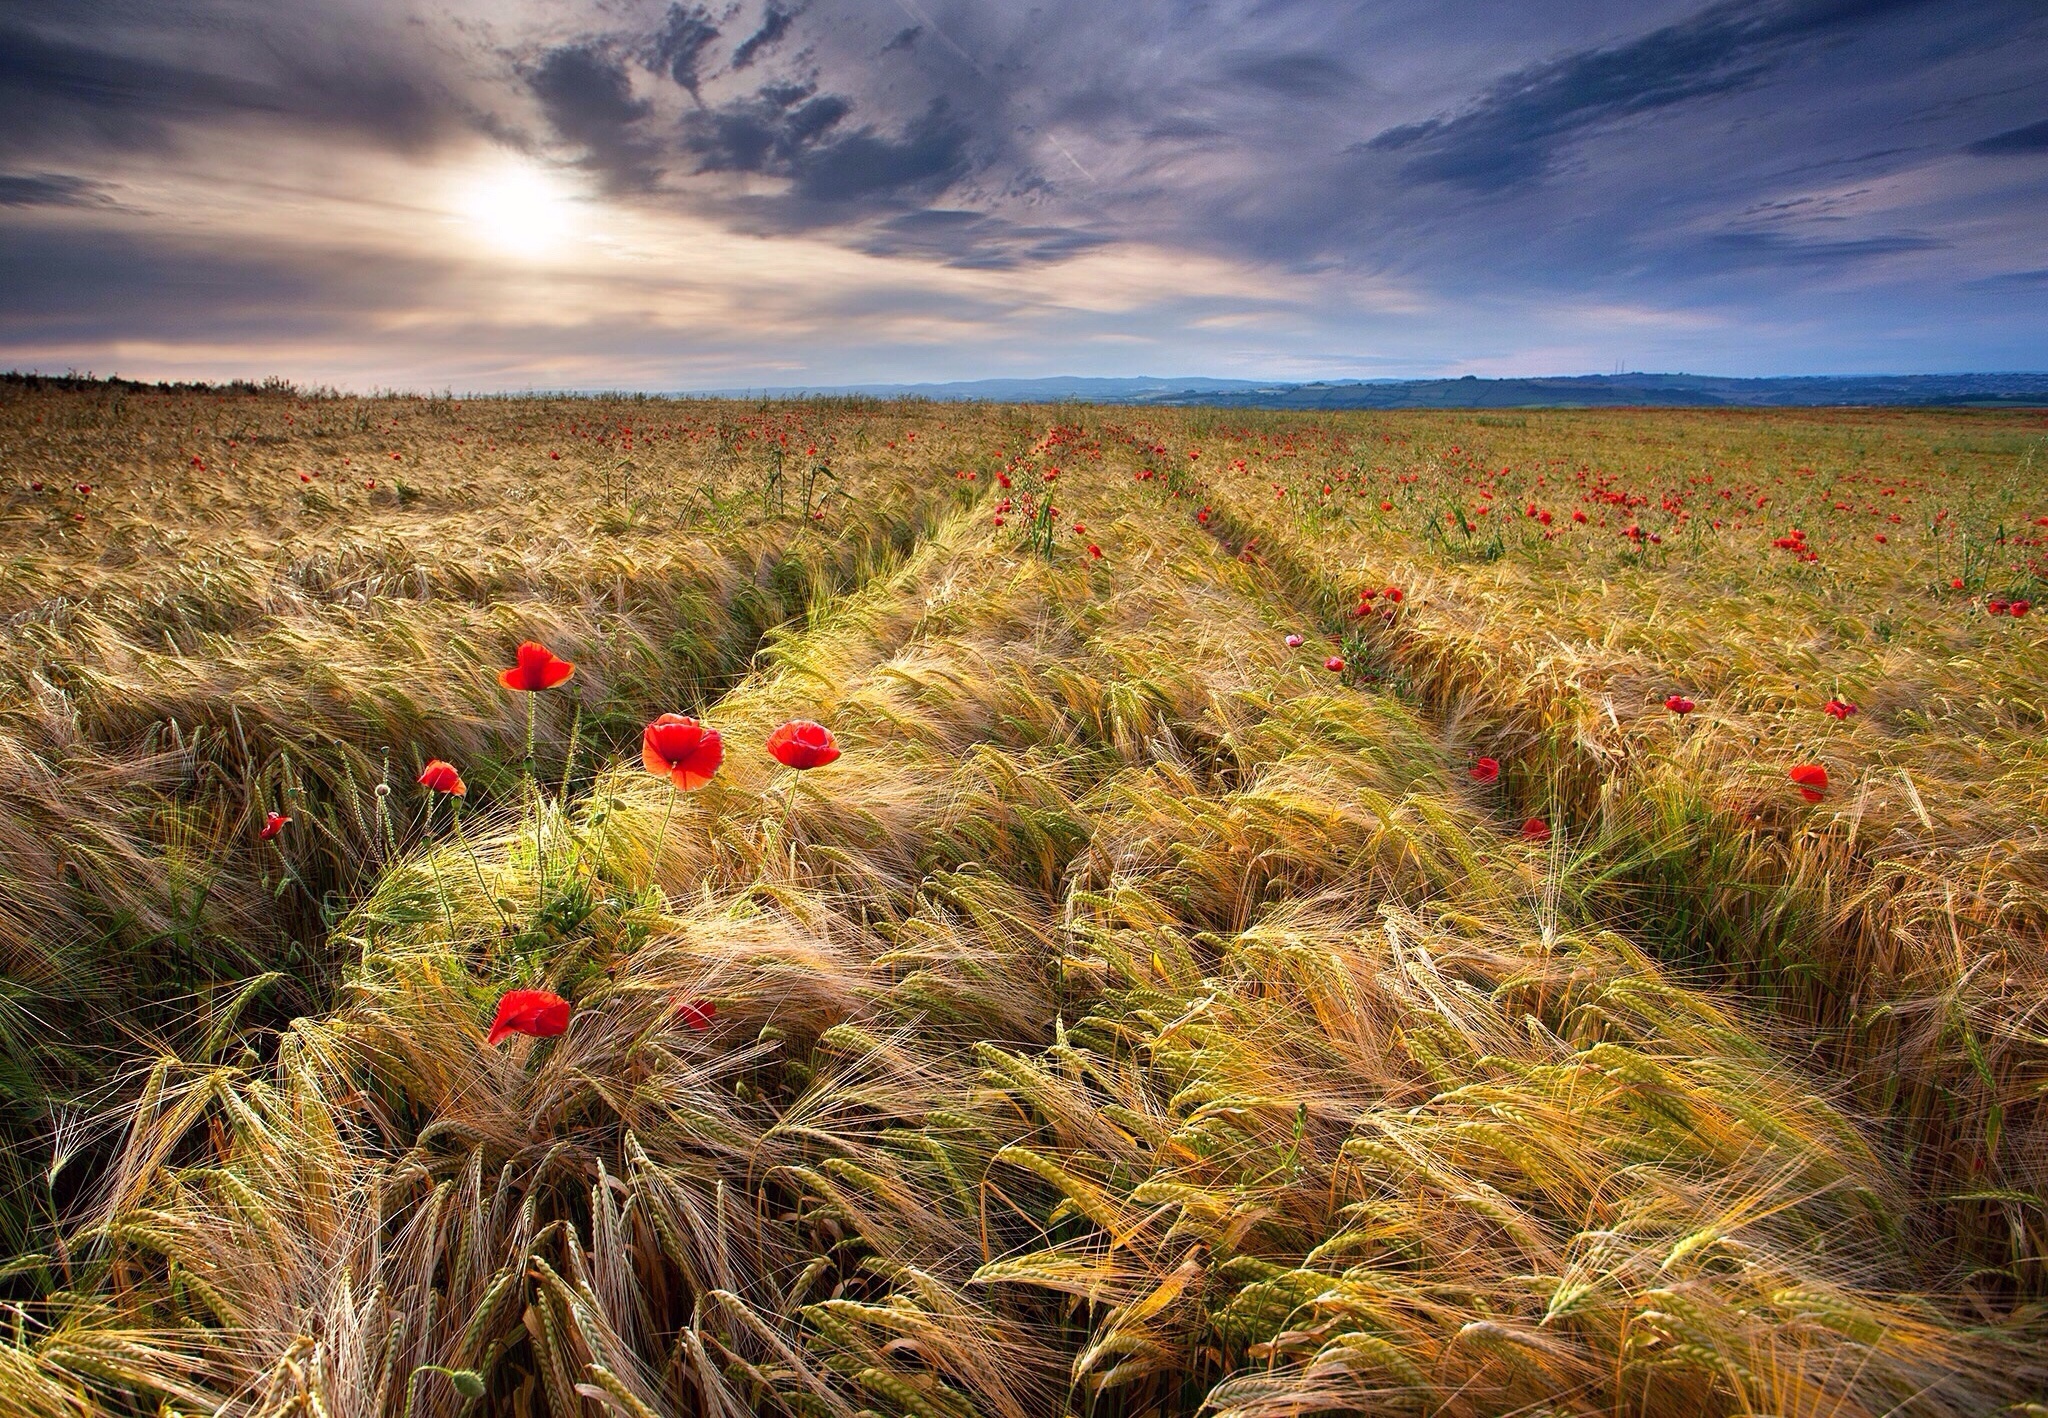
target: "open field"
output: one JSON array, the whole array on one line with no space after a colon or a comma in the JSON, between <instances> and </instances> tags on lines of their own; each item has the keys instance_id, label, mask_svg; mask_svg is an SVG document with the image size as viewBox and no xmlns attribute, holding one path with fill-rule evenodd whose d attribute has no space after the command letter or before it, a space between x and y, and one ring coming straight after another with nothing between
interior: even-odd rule
<instances>
[{"instance_id":1,"label":"open field","mask_svg":"<svg viewBox=\"0 0 2048 1418\"><path fill-rule=\"evenodd\" d=\"M1264 413L1237 410L172 396L0 388L0 1074L6 1266L0 1380L12 1414L709 1415L1955 1414L2041 1411L2048 1389L2048 613L2048 418L2039 411ZM700 716L725 736L718 776L686 794L642 768L641 727L667 710ZM567 1032L485 1045L497 1000L515 986L567 997ZM791 717L828 724L844 756L798 774L761 747ZM573 679L532 695L498 683L523 639L576 663ZM433 758L467 779L461 815L415 781Z\"/></svg>"}]
</instances>

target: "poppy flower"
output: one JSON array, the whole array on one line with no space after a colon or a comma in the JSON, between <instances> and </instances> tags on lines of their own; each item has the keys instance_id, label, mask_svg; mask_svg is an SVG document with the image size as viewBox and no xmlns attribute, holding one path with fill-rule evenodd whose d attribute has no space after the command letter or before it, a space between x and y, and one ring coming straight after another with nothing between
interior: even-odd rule
<instances>
[{"instance_id":1,"label":"poppy flower","mask_svg":"<svg viewBox=\"0 0 2048 1418\"><path fill-rule=\"evenodd\" d=\"M1290 634L1285 637L1284 644L1290 649L1298 649L1303 645L1304 641L1303 637L1298 634Z\"/></svg>"},{"instance_id":2,"label":"poppy flower","mask_svg":"<svg viewBox=\"0 0 2048 1418\"><path fill-rule=\"evenodd\" d=\"M707 999L700 998L680 1001L675 1005L674 1016L693 1032L701 1032L709 1027L717 1013L715 1003Z\"/></svg>"},{"instance_id":3,"label":"poppy flower","mask_svg":"<svg viewBox=\"0 0 2048 1418\"><path fill-rule=\"evenodd\" d=\"M1475 783L1490 784L1497 780L1500 773L1500 763L1492 757L1479 757L1469 770L1469 776Z\"/></svg>"},{"instance_id":4,"label":"poppy flower","mask_svg":"<svg viewBox=\"0 0 2048 1418\"><path fill-rule=\"evenodd\" d=\"M505 688L521 692L537 692L553 688L567 681L576 672L573 664L556 656L546 646L528 640L518 646L516 666L500 672L500 682Z\"/></svg>"},{"instance_id":5,"label":"poppy flower","mask_svg":"<svg viewBox=\"0 0 2048 1418\"><path fill-rule=\"evenodd\" d=\"M1345 660L1339 656L1329 656L1324 663L1325 669L1333 673L1341 673L1345 668Z\"/></svg>"},{"instance_id":6,"label":"poppy flower","mask_svg":"<svg viewBox=\"0 0 2048 1418\"><path fill-rule=\"evenodd\" d=\"M805 720L791 720L778 727L766 741L767 751L786 768L805 770L828 765L842 755L832 731L819 724Z\"/></svg>"},{"instance_id":7,"label":"poppy flower","mask_svg":"<svg viewBox=\"0 0 2048 1418\"><path fill-rule=\"evenodd\" d=\"M1680 694L1674 693L1664 701L1664 707L1673 714L1683 716L1695 711L1697 706L1694 701Z\"/></svg>"},{"instance_id":8,"label":"poppy flower","mask_svg":"<svg viewBox=\"0 0 2048 1418\"><path fill-rule=\"evenodd\" d=\"M1831 697L1822 707L1824 712L1842 722L1859 711L1855 704Z\"/></svg>"},{"instance_id":9,"label":"poppy flower","mask_svg":"<svg viewBox=\"0 0 2048 1418\"><path fill-rule=\"evenodd\" d=\"M1548 825L1542 818L1530 817L1522 825L1520 832L1521 838L1534 843L1545 843L1551 839L1552 833Z\"/></svg>"},{"instance_id":10,"label":"poppy flower","mask_svg":"<svg viewBox=\"0 0 2048 1418\"><path fill-rule=\"evenodd\" d=\"M1097 560L1101 559L1103 554L1098 544L1090 543L1087 549L1090 557Z\"/></svg>"},{"instance_id":11,"label":"poppy flower","mask_svg":"<svg viewBox=\"0 0 2048 1418\"><path fill-rule=\"evenodd\" d=\"M522 989L508 990L501 998L486 1040L488 1046L495 1046L510 1034L518 1033L537 1038L555 1037L566 1031L570 1013L569 1001L550 991Z\"/></svg>"},{"instance_id":12,"label":"poppy flower","mask_svg":"<svg viewBox=\"0 0 2048 1418\"><path fill-rule=\"evenodd\" d=\"M2009 608L2009 602L2001 598L1992 597L1987 600L1987 614L1994 616L2006 614Z\"/></svg>"},{"instance_id":13,"label":"poppy flower","mask_svg":"<svg viewBox=\"0 0 2048 1418\"><path fill-rule=\"evenodd\" d=\"M1951 580L1951 589L1958 590L1964 589L1965 583L1962 578L1958 577Z\"/></svg>"},{"instance_id":14,"label":"poppy flower","mask_svg":"<svg viewBox=\"0 0 2048 1418\"><path fill-rule=\"evenodd\" d=\"M2016 618L2023 618L2028 614L2031 608L2030 601L2022 599L2010 602L2008 609L2008 614Z\"/></svg>"},{"instance_id":15,"label":"poppy flower","mask_svg":"<svg viewBox=\"0 0 2048 1418\"><path fill-rule=\"evenodd\" d=\"M1805 763L1794 766L1789 773L1790 780L1796 784L1802 797L1809 803L1817 803L1823 800L1824 790L1828 787L1829 779L1826 770L1818 764Z\"/></svg>"},{"instance_id":16,"label":"poppy flower","mask_svg":"<svg viewBox=\"0 0 2048 1418\"><path fill-rule=\"evenodd\" d=\"M1390 512L1394 509L1391 501L1383 500L1380 504L1380 510L1383 512Z\"/></svg>"},{"instance_id":17,"label":"poppy flower","mask_svg":"<svg viewBox=\"0 0 2048 1418\"><path fill-rule=\"evenodd\" d=\"M259 831L259 838L266 841L274 839L292 819L287 815L272 811L267 813L264 825Z\"/></svg>"},{"instance_id":18,"label":"poppy flower","mask_svg":"<svg viewBox=\"0 0 2048 1418\"><path fill-rule=\"evenodd\" d=\"M466 786L457 769L450 763L437 759L431 759L426 764L416 782L434 792L457 797L466 796Z\"/></svg>"},{"instance_id":19,"label":"poppy flower","mask_svg":"<svg viewBox=\"0 0 2048 1418\"><path fill-rule=\"evenodd\" d=\"M722 763L723 749L721 734L690 717L667 712L645 727L643 735L643 763L648 773L669 778L677 789L690 792L709 783Z\"/></svg>"}]
</instances>

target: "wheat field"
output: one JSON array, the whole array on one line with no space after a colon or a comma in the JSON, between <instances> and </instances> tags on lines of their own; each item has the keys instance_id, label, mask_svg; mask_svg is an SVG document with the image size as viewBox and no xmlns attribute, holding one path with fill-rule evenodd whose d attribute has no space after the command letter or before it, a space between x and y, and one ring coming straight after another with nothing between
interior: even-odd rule
<instances>
[{"instance_id":1,"label":"wheat field","mask_svg":"<svg viewBox=\"0 0 2048 1418\"><path fill-rule=\"evenodd\" d=\"M1212 409L159 393L14 382L0 388L0 1411L25 1418L880 1415L1931 1415L2048 1412L2048 615L2048 415L2026 410L1278 414ZM642 729L671 712L718 730L725 759L702 786L647 771ZM512 989L566 999L567 1027L485 1038ZM841 757L785 768L764 745L790 719L829 727ZM524 693L499 681L527 641L576 666L566 682ZM460 771L460 800L419 784L430 760Z\"/></svg>"}]
</instances>

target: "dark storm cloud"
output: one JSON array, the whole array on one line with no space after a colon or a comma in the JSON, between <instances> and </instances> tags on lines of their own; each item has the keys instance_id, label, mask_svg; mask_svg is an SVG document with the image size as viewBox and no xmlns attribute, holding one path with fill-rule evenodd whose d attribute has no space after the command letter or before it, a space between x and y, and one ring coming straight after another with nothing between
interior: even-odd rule
<instances>
[{"instance_id":1,"label":"dark storm cloud","mask_svg":"<svg viewBox=\"0 0 2048 1418\"><path fill-rule=\"evenodd\" d=\"M656 180L658 146L635 126L650 113L651 104L634 98L624 61L593 44L563 46L546 54L531 76L529 83L555 133L584 152L587 165L602 174L610 185L621 188L643 188Z\"/></svg>"},{"instance_id":2,"label":"dark storm cloud","mask_svg":"<svg viewBox=\"0 0 2048 1418\"><path fill-rule=\"evenodd\" d=\"M940 192L965 169L968 132L939 98L894 134L845 124L854 105L843 96L815 94L808 86L772 86L721 107L687 115L683 123L686 147L699 159L699 171L761 174L791 178L793 202L800 204L854 203Z\"/></svg>"},{"instance_id":3,"label":"dark storm cloud","mask_svg":"<svg viewBox=\"0 0 2048 1418\"><path fill-rule=\"evenodd\" d=\"M761 53L777 43L788 31L794 15L772 3L767 8L759 28L736 48L732 57L731 68L736 71L749 68Z\"/></svg>"},{"instance_id":4,"label":"dark storm cloud","mask_svg":"<svg viewBox=\"0 0 2048 1418\"><path fill-rule=\"evenodd\" d=\"M203 43L176 28L180 15L88 0L40 9L22 4L0 18L0 152L168 149L176 132L212 121L252 118L279 120L414 152L474 121L474 114L444 86L426 61L385 36L351 32L342 16L284 5L267 11L226 5L197 6L183 17L201 24Z\"/></svg>"},{"instance_id":5,"label":"dark storm cloud","mask_svg":"<svg viewBox=\"0 0 2048 1418\"><path fill-rule=\"evenodd\" d=\"M666 73L674 82L696 98L700 96L699 66L707 50L720 37L721 31L704 7L673 4L649 47L651 67Z\"/></svg>"},{"instance_id":6,"label":"dark storm cloud","mask_svg":"<svg viewBox=\"0 0 2048 1418\"><path fill-rule=\"evenodd\" d=\"M2048 152L2048 119L2006 131L1970 144L1969 151L1981 155L2000 155L2043 152Z\"/></svg>"},{"instance_id":7,"label":"dark storm cloud","mask_svg":"<svg viewBox=\"0 0 2048 1418\"><path fill-rule=\"evenodd\" d=\"M116 205L100 184L74 175L54 173L0 174L0 207L111 207Z\"/></svg>"},{"instance_id":8,"label":"dark storm cloud","mask_svg":"<svg viewBox=\"0 0 2048 1418\"><path fill-rule=\"evenodd\" d=\"M331 251L312 262L300 248L244 240L231 249L118 230L86 232L0 224L0 339L23 344L145 339L171 341L260 339L369 329L389 312L403 311L420 299L444 273L436 261Z\"/></svg>"},{"instance_id":9,"label":"dark storm cloud","mask_svg":"<svg viewBox=\"0 0 2048 1418\"><path fill-rule=\"evenodd\" d=\"M1363 145L1370 151L1409 154L1401 169L1406 177L1492 192L1542 177L1551 167L1560 148L1588 128L1756 86L1794 49L1928 2L1924 0L1783 0L1771 4L1727 3L1622 44L1579 51L1523 68L1498 81L1461 114L1388 128Z\"/></svg>"}]
</instances>

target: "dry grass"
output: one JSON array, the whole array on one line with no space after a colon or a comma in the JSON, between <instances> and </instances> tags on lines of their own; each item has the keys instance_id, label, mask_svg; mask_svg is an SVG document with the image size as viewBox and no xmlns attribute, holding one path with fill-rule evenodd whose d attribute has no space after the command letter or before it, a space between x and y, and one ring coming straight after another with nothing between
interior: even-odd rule
<instances>
[{"instance_id":1,"label":"dry grass","mask_svg":"<svg viewBox=\"0 0 2048 1418\"><path fill-rule=\"evenodd\" d=\"M224 514L176 522L247 569L214 609L197 565L108 560L168 500L134 450L206 413L192 400L118 412L48 395L7 411L108 445L109 527L74 531L15 493L10 554L104 632L8 643L11 852L101 833L87 886L24 854L6 973L18 997L72 1010L76 1059L25 1033L8 1047L45 1216L26 1210L0 1383L25 1413L698 1414L1993 1413L2043 1392L2037 721L2038 622L1921 621L1894 643L1814 634L1830 591L1730 542L1658 559L1517 535L1486 562L1428 542L1420 509L1469 471L1418 452L1476 436L1434 415L1262 425L1180 413L1051 429L1005 409L308 404L263 466L205 473ZM1529 419L1502 460L1686 438L1768 466L1794 437L1822 447L1960 437L1941 415L1837 424L1608 414ZM92 954L93 909L132 910L181 871L223 885L191 938L132 936L121 969L65 994L23 973ZM297 507L296 458L372 455L392 417L443 505ZM678 801L634 762L629 738L654 711L702 704L731 746L717 782ZM536 794L522 789L524 719L488 675L529 632L576 660L581 756L568 759L569 693L546 701ZM766 417L835 452L827 526L760 506L772 462L718 429ZM1287 506L1385 435L1405 437L1410 520ZM553 987L576 1002L565 1036L482 1047L493 1000L509 985ZM461 834L421 816L413 758L454 756L483 788ZM832 724L847 755L793 783L756 746L794 714ZM641 521L606 513L618 448L557 450L564 423L635 427ZM363 605L286 576L315 534L373 547L340 575ZM1023 549L1024 495L1055 465L1062 529L1050 560ZM253 819L286 783L298 822L291 879L254 844ZM1788 803L1783 764L1822 745L1835 785L1822 808ZM292 406L250 399L220 415L248 446ZM1280 639L1348 634L1346 683ZM1954 425L2023 459L2028 426L2004 414ZM1392 621L1346 616L1359 583L1410 590ZM72 1163L48 1186L50 1104L101 1090L55 1137ZM1824 672L1865 712L1841 727L1806 703ZM2004 451L1943 475L1995 500ZM1671 680L1703 705L1683 727L1648 711ZM1917 687L1894 701L1854 677L1875 663ZM428 445L479 428L497 462ZM50 467L84 454L48 436L22 445ZM266 986L294 929L307 963ZM1507 765L1492 788L1464 773L1481 751ZM480 1374L487 1396L472 1406L444 1370ZM716 1003L711 1028L691 1029L677 1002ZM275 905L316 880L327 910ZM1555 825L1548 845L1514 831L1531 811ZM149 1022L123 1038L98 1000ZM199 632L146 605L237 626ZM146 736L178 715L167 758ZM650 452L650 427L694 430Z\"/></svg>"}]
</instances>

